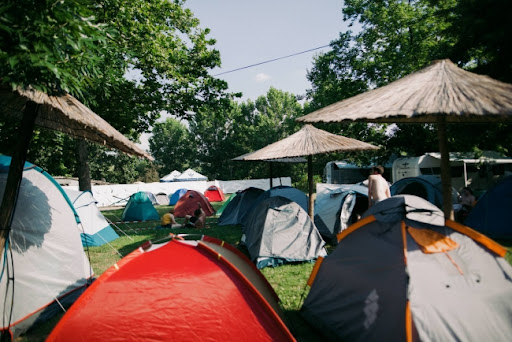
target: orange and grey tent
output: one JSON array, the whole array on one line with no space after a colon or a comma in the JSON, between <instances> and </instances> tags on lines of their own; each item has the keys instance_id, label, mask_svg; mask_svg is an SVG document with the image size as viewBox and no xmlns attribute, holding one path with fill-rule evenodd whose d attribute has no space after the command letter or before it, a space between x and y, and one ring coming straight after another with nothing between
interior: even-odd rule
<instances>
[{"instance_id":1,"label":"orange and grey tent","mask_svg":"<svg viewBox=\"0 0 512 342\"><path fill-rule=\"evenodd\" d=\"M174 216L182 218L188 215L193 215L195 210L198 208L198 202L201 207L207 216L211 216L216 212L206 197L201 193L197 191L193 190L188 190L184 195L180 197L174 208Z\"/></svg>"},{"instance_id":2,"label":"orange and grey tent","mask_svg":"<svg viewBox=\"0 0 512 342\"><path fill-rule=\"evenodd\" d=\"M204 237L201 241L180 240L176 239L160 244L147 245L147 249L139 248L121 260L101 275L66 313L53 330L46 341L245 341L295 341L282 319L276 294L260 272L250 262L247 258L233 247L214 238Z\"/></svg>"},{"instance_id":3,"label":"orange and grey tent","mask_svg":"<svg viewBox=\"0 0 512 342\"><path fill-rule=\"evenodd\" d=\"M378 203L366 212L362 219L338 234L338 244L335 250L320 262L316 263L308 283L312 286L301 309L303 317L332 340L357 341L509 341L512 334L512 266L504 259L505 249L485 236L467 227L445 218L441 210L422 198L410 195L398 195Z\"/></svg>"},{"instance_id":4,"label":"orange and grey tent","mask_svg":"<svg viewBox=\"0 0 512 342\"><path fill-rule=\"evenodd\" d=\"M209 202L221 202L225 200L225 196L223 192L219 187L212 185L205 190L204 194L206 198L207 198Z\"/></svg>"}]
</instances>

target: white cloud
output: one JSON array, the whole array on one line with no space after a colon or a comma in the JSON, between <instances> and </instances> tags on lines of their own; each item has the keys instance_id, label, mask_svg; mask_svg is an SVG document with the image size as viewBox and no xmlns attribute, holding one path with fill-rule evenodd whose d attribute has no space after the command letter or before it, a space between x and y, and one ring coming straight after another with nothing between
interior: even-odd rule
<instances>
[{"instance_id":1,"label":"white cloud","mask_svg":"<svg viewBox=\"0 0 512 342\"><path fill-rule=\"evenodd\" d=\"M258 73L257 75L256 73L255 80L258 82L264 82L270 79L271 78L270 75L263 73Z\"/></svg>"}]
</instances>

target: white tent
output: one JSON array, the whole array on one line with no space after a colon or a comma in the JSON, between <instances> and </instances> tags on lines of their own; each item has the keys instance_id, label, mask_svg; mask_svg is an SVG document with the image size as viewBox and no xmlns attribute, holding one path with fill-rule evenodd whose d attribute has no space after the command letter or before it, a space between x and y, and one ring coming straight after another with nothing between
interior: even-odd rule
<instances>
[{"instance_id":1,"label":"white tent","mask_svg":"<svg viewBox=\"0 0 512 342\"><path fill-rule=\"evenodd\" d=\"M207 177L189 168L190 169L185 170L182 174L175 179L177 181L206 181Z\"/></svg>"},{"instance_id":2,"label":"white tent","mask_svg":"<svg viewBox=\"0 0 512 342\"><path fill-rule=\"evenodd\" d=\"M82 229L81 237L83 246L99 246L116 239L120 237L109 224L96 205L97 202L90 191L77 191L69 189L64 190L71 201L81 221Z\"/></svg>"},{"instance_id":3,"label":"white tent","mask_svg":"<svg viewBox=\"0 0 512 342\"><path fill-rule=\"evenodd\" d=\"M173 170L173 171L160 179L160 182L171 182L175 181L177 177L179 177L182 173L176 170Z\"/></svg>"},{"instance_id":4,"label":"white tent","mask_svg":"<svg viewBox=\"0 0 512 342\"><path fill-rule=\"evenodd\" d=\"M40 168L29 163L25 163L18 199L5 253L1 258L2 265L8 265L0 280L0 291L3 299L0 303L3 324L1 329L10 332L14 338L26 331L35 323L46 320L61 310L60 306L69 306L80 293L92 276L92 270L81 243L78 224L72 206L60 185L47 173ZM4 193L11 157L0 156L0 197Z\"/></svg>"}]
</instances>

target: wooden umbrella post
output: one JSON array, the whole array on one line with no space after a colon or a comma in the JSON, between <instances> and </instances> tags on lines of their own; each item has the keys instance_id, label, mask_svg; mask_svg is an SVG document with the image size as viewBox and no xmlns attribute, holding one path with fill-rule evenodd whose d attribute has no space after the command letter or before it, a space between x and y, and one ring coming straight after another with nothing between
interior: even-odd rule
<instances>
[{"instance_id":1,"label":"wooden umbrella post","mask_svg":"<svg viewBox=\"0 0 512 342\"><path fill-rule=\"evenodd\" d=\"M29 144L31 140L38 111L39 105L29 100L25 107L22 121L19 129L20 133L17 147L12 157L9 169L8 176L0 208L0 255L3 255L4 250L6 243L7 237L11 228L11 224L14 214L19 190L23 176L23 170Z\"/></svg>"},{"instance_id":2,"label":"wooden umbrella post","mask_svg":"<svg viewBox=\"0 0 512 342\"><path fill-rule=\"evenodd\" d=\"M441 155L441 173L443 200L443 209L445 216L445 218L449 219L454 220L454 215L452 203L451 175L448 144L446 133L446 117L443 115L439 115L437 118L437 128L439 143L439 148Z\"/></svg>"},{"instance_id":3,"label":"wooden umbrella post","mask_svg":"<svg viewBox=\"0 0 512 342\"><path fill-rule=\"evenodd\" d=\"M312 159L312 155L308 155L308 179L309 197L309 201L308 212L311 219L312 220L314 220L314 210L313 189L313 174Z\"/></svg>"}]
</instances>

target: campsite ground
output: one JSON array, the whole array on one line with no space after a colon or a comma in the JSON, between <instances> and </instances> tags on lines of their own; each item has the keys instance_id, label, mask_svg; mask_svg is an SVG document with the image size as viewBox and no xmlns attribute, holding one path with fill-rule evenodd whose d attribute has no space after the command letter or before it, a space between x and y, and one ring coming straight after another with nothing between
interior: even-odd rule
<instances>
[{"instance_id":1,"label":"campsite ground","mask_svg":"<svg viewBox=\"0 0 512 342\"><path fill-rule=\"evenodd\" d=\"M207 218L207 228L193 230L189 228L177 229L165 229L157 228L160 222L152 221L125 224L120 222L123 208L102 208L102 212L106 218L113 222L120 237L109 244L98 247L92 247L85 249L97 277L124 256L128 254L147 240L156 241L167 237L170 232L176 233L203 234L218 238L231 244L238 248L243 252L248 253L239 244L242 233L240 226L217 226L217 217ZM292 333L298 341L318 341L318 335L302 318L298 311L306 294L307 289L305 285L313 266L312 262L303 264L287 265L274 268L263 268L262 272L274 289L280 298L283 310L286 316L286 323ZM16 339L15 342L23 342L44 341L53 328L62 316L62 314L42 324ZM156 206L160 216L169 210L170 206ZM223 204L217 202L212 204L216 210ZM177 222L181 223L183 219L178 218Z\"/></svg>"},{"instance_id":2,"label":"campsite ground","mask_svg":"<svg viewBox=\"0 0 512 342\"><path fill-rule=\"evenodd\" d=\"M240 226L217 226L217 218L211 217L207 219L207 228L194 230L188 228L180 229L158 229L159 222L153 221L126 224L119 223L123 208L103 208L103 215L113 222L120 237L109 244L98 247L92 247L85 250L88 254L96 276L100 275L113 264L148 240L155 241L165 238L170 232L177 233L203 234L218 238L235 246L245 253L247 252L239 244L242 233ZM287 265L274 268L263 268L262 272L274 289L280 298L283 310L286 316L286 323L292 333L298 341L317 341L319 337L318 333L300 316L299 311L308 289L305 285L313 267L312 262L303 264ZM55 325L62 316L62 314L53 319L38 326L15 340L15 342L44 341ZM169 210L170 206L157 206L160 217ZM512 251L512 241L499 241L511 251ZM512 265L512 253L507 253L507 259ZM212 203L215 209L219 208L223 203ZM178 218L178 223L182 220ZM329 250L333 246L328 246Z\"/></svg>"}]
</instances>

